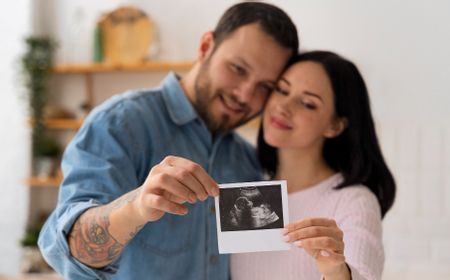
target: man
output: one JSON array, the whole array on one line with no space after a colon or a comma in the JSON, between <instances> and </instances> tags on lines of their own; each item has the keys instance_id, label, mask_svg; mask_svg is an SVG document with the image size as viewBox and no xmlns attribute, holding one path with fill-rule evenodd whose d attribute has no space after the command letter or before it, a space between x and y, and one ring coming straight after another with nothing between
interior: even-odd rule
<instances>
[{"instance_id":1,"label":"man","mask_svg":"<svg viewBox=\"0 0 450 280\"><path fill-rule=\"evenodd\" d=\"M205 33L201 39L196 63L186 76L181 79L171 72L159 88L116 96L94 110L67 149L62 164L65 177L61 187L58 205L43 229L38 243L47 261L67 279L229 279L228 256L218 255L213 196L218 196L218 183L259 180L259 168L251 146L231 131L257 115L289 59L298 49L297 29L285 13L272 5L261 3L239 3L227 10L214 31Z\"/></svg>"}]
</instances>

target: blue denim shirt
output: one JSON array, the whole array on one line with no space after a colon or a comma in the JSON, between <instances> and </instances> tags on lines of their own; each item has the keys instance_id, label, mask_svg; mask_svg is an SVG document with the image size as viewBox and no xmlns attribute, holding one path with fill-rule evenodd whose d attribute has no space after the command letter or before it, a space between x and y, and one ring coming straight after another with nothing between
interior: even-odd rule
<instances>
[{"instance_id":1,"label":"blue denim shirt","mask_svg":"<svg viewBox=\"0 0 450 280\"><path fill-rule=\"evenodd\" d=\"M213 141L212 136L187 99L174 73L170 73L159 88L127 93L113 97L92 112L65 151L62 163L64 178L60 190L57 206L42 229L39 239L39 246L47 262L66 279L149 279L229 279L229 256L218 254L216 223L213 197L194 204L187 204L190 212L185 216L166 214L158 221L148 223L127 245L119 259L111 265L101 269L91 269L71 257L67 241L67 236L74 222L82 212L92 207L108 203L120 196L138 187L143 183L152 167L169 155L181 156L199 163L219 183L260 180L260 170L252 147L235 133L220 136Z\"/></svg>"}]
</instances>

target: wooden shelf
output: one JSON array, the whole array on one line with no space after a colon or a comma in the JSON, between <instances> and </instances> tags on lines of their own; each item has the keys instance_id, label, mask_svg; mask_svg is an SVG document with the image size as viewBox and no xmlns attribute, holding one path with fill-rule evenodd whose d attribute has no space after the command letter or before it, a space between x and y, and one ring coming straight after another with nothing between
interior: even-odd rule
<instances>
[{"instance_id":1,"label":"wooden shelf","mask_svg":"<svg viewBox=\"0 0 450 280\"><path fill-rule=\"evenodd\" d=\"M44 121L45 126L50 129L67 129L78 130L81 126L84 120L80 119L48 119Z\"/></svg>"},{"instance_id":2,"label":"wooden shelf","mask_svg":"<svg viewBox=\"0 0 450 280\"><path fill-rule=\"evenodd\" d=\"M75 73L84 74L94 73L115 72L124 72L157 71L184 70L188 70L192 67L193 63L190 61L173 62L165 61L149 61L143 63L131 65L120 65L104 64L100 63L96 64L61 64L53 66L53 72L61 74Z\"/></svg>"},{"instance_id":3,"label":"wooden shelf","mask_svg":"<svg viewBox=\"0 0 450 280\"><path fill-rule=\"evenodd\" d=\"M62 177L56 176L54 177L31 177L27 178L25 182L28 186L33 187L59 187L59 186L62 181Z\"/></svg>"},{"instance_id":4,"label":"wooden shelf","mask_svg":"<svg viewBox=\"0 0 450 280\"><path fill-rule=\"evenodd\" d=\"M45 120L44 121L44 126L49 129L63 129L78 130L81 126L83 122L83 119L47 119ZM33 120L29 120L29 125L32 126L33 124Z\"/></svg>"},{"instance_id":5,"label":"wooden shelf","mask_svg":"<svg viewBox=\"0 0 450 280\"><path fill-rule=\"evenodd\" d=\"M179 71L184 71L188 70L193 66L193 61L148 61L143 63L131 65L93 64L59 64L54 66L52 70L54 74L80 74L84 76L86 89L85 96L85 103L93 107L93 89L94 77L96 73L125 72L140 72L151 71L156 72ZM73 130L77 130L82 126L84 119L56 119L45 119L44 122L45 127L49 129ZM30 177L25 180L25 183L31 187L59 187L62 181L62 175L51 177ZM28 121L29 126L33 126L33 121L32 119Z\"/></svg>"},{"instance_id":6,"label":"wooden shelf","mask_svg":"<svg viewBox=\"0 0 450 280\"><path fill-rule=\"evenodd\" d=\"M14 275L0 275L0 280L63 280L63 278L57 274L55 273L22 273L24 274Z\"/></svg>"}]
</instances>

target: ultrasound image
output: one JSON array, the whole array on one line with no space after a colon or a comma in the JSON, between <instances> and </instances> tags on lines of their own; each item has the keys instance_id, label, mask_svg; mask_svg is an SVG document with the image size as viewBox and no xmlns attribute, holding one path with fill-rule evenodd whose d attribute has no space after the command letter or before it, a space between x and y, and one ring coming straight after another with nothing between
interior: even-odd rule
<instances>
[{"instance_id":1,"label":"ultrasound image","mask_svg":"<svg viewBox=\"0 0 450 280\"><path fill-rule=\"evenodd\" d=\"M253 230L279 228L283 228L282 202L280 185L273 185L269 186L230 188L220 189L219 203L221 222L221 231Z\"/></svg>"}]
</instances>

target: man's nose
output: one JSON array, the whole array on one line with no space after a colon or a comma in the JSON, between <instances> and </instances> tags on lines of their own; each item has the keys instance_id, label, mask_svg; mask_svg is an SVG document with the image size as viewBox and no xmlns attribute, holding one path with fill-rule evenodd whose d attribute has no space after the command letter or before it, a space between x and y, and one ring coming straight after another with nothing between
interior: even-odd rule
<instances>
[{"instance_id":1,"label":"man's nose","mask_svg":"<svg viewBox=\"0 0 450 280\"><path fill-rule=\"evenodd\" d=\"M246 104L250 102L253 98L255 90L255 86L253 82L249 81L245 81L247 82L242 82L235 91L235 95L237 99L240 103Z\"/></svg>"}]
</instances>

